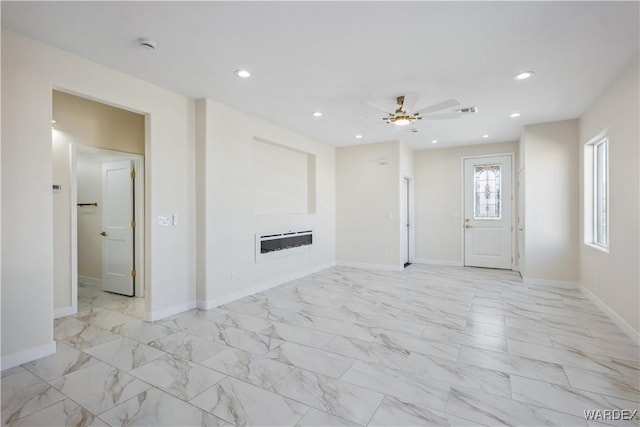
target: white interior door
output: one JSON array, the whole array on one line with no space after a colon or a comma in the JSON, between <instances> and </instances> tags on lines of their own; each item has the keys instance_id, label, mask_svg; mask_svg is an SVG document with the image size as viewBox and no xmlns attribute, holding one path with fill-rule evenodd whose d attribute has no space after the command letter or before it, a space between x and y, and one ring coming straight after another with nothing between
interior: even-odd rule
<instances>
[{"instance_id":1,"label":"white interior door","mask_svg":"<svg viewBox=\"0 0 640 427\"><path fill-rule=\"evenodd\" d=\"M464 244L465 266L471 266L507 269L512 269L512 173L511 156L497 156L464 159L464 195L465 201Z\"/></svg>"},{"instance_id":2,"label":"white interior door","mask_svg":"<svg viewBox=\"0 0 640 427\"><path fill-rule=\"evenodd\" d=\"M103 229L102 233L103 237L103 290L129 296L134 296L134 230L133 226L134 212L134 200L132 172L133 168L131 160L104 163L102 168L103 180Z\"/></svg>"}]
</instances>

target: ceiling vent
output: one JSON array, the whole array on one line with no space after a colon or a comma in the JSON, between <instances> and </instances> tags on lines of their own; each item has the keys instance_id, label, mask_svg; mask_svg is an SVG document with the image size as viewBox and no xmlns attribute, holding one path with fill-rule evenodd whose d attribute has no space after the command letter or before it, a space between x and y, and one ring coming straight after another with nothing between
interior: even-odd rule
<instances>
[{"instance_id":1,"label":"ceiling vent","mask_svg":"<svg viewBox=\"0 0 640 427\"><path fill-rule=\"evenodd\" d=\"M467 107L459 109L456 109L455 111L462 114L468 114L477 113L478 111L477 107L473 106L471 107Z\"/></svg>"}]
</instances>

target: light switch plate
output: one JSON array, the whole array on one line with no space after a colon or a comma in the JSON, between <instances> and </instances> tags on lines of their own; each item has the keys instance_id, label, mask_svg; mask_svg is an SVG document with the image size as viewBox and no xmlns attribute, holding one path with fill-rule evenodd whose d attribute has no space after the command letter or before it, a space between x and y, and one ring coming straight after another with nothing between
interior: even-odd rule
<instances>
[{"instance_id":1,"label":"light switch plate","mask_svg":"<svg viewBox=\"0 0 640 427\"><path fill-rule=\"evenodd\" d=\"M158 226L164 227L168 227L172 225L172 221L171 217L167 216L158 216L157 218L157 222Z\"/></svg>"}]
</instances>

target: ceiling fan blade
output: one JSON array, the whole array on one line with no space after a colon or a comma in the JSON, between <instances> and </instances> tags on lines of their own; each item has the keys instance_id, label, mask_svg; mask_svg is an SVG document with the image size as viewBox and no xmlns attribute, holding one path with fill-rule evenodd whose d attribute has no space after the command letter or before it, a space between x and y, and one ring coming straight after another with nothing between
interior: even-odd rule
<instances>
[{"instance_id":1,"label":"ceiling fan blade","mask_svg":"<svg viewBox=\"0 0 640 427\"><path fill-rule=\"evenodd\" d=\"M423 108L415 112L419 112L422 114L426 114L457 106L460 105L460 102L454 99L451 99Z\"/></svg>"},{"instance_id":2,"label":"ceiling fan blade","mask_svg":"<svg viewBox=\"0 0 640 427\"><path fill-rule=\"evenodd\" d=\"M409 95L404 95L404 100L403 109L408 112L413 111L414 108L419 98L417 95L411 94L407 94Z\"/></svg>"},{"instance_id":3,"label":"ceiling fan blade","mask_svg":"<svg viewBox=\"0 0 640 427\"><path fill-rule=\"evenodd\" d=\"M393 111L395 110L391 109L384 108L369 102L367 102L367 105L376 109L384 112L388 114L392 114L395 112Z\"/></svg>"},{"instance_id":4,"label":"ceiling fan blade","mask_svg":"<svg viewBox=\"0 0 640 427\"><path fill-rule=\"evenodd\" d=\"M428 120L438 120L453 119L457 119L463 117L464 115L460 113L443 113L445 114L440 114L424 116L423 119Z\"/></svg>"}]
</instances>

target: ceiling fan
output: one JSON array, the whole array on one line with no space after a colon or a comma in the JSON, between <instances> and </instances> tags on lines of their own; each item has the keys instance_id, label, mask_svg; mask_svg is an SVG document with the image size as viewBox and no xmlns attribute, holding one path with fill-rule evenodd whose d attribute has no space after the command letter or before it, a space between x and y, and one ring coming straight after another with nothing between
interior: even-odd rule
<instances>
[{"instance_id":1,"label":"ceiling fan","mask_svg":"<svg viewBox=\"0 0 640 427\"><path fill-rule=\"evenodd\" d=\"M458 109L450 113L426 116L423 115L458 106L460 104L456 99L451 99L429 106L417 110L412 113L407 105L414 105L417 100L416 97L409 95L401 95L396 98L397 108L392 112L385 108L383 108L371 103L369 105L388 114L387 116L382 118L386 123L398 126L406 126L418 120L427 119L447 119L458 118L465 114L474 113L478 111L476 107L469 107Z\"/></svg>"}]
</instances>

